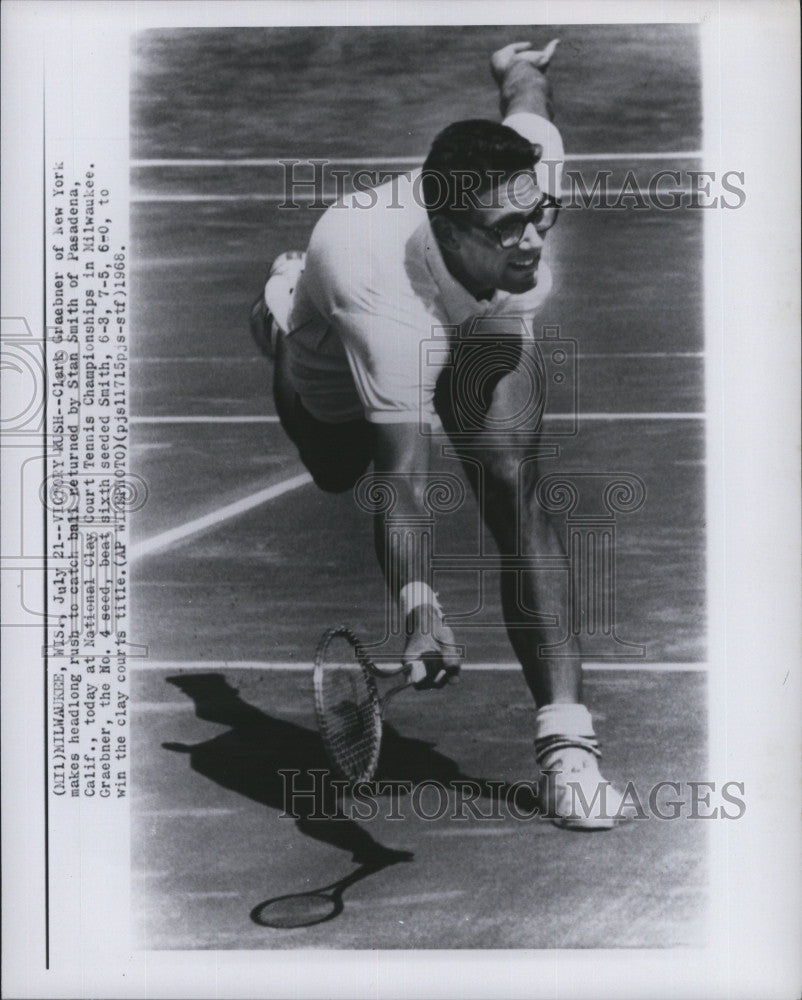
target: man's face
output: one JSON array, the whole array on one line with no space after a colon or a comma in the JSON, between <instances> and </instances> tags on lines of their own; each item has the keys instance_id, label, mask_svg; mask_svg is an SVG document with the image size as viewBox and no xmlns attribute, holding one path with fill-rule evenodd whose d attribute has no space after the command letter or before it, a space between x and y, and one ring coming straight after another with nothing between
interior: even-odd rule
<instances>
[{"instance_id":1,"label":"man's face","mask_svg":"<svg viewBox=\"0 0 802 1000\"><path fill-rule=\"evenodd\" d=\"M537 231L534 223L528 223L518 244L508 248L502 247L497 236L497 227L510 220L526 219L543 197L532 173L519 173L514 178L479 196L477 205L471 209L467 224L453 229L455 240L454 254L458 261L463 283L474 294L499 289L517 295L533 288L537 282L537 273L545 236Z\"/></svg>"}]
</instances>

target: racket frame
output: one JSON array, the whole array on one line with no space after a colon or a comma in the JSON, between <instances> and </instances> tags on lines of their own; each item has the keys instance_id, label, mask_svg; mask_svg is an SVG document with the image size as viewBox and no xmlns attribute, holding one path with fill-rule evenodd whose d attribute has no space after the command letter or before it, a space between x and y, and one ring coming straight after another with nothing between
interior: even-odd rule
<instances>
[{"instance_id":1,"label":"racket frame","mask_svg":"<svg viewBox=\"0 0 802 1000\"><path fill-rule=\"evenodd\" d=\"M323 633L316 648L313 679L315 713L319 731L331 763L342 776L352 783L371 780L377 768L381 748L384 708L391 697L410 686L410 669L403 665L394 666L391 670L380 670L367 655L357 636L347 625L337 625ZM353 648L355 662L361 670L368 690L375 734L375 746L368 763L358 775L345 773L332 748L333 743L323 702L323 684L325 668L325 656L331 641L342 636ZM402 674L405 679L380 696L376 681L377 677L387 678Z\"/></svg>"}]
</instances>

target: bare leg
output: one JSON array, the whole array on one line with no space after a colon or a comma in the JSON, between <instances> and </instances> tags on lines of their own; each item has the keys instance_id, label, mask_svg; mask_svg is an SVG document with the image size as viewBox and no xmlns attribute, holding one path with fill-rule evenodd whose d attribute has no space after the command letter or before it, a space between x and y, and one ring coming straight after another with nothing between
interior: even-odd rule
<instances>
[{"instance_id":1,"label":"bare leg","mask_svg":"<svg viewBox=\"0 0 802 1000\"><path fill-rule=\"evenodd\" d=\"M535 416L530 425L515 423L515 414L526 413L534 388L528 374L532 365L512 367L495 382L487 407L488 429L475 432L463 452L460 439L455 440L455 452L464 456L464 465L475 491L479 495L479 479L483 478L482 516L493 535L501 554L514 556L559 557L565 553L549 516L539 506L534 493L539 473L533 456L537 454L538 424ZM581 661L576 642L562 647L560 657L544 655L540 649L560 639L553 626L539 626L522 608L557 614L561 626L567 621L567 590L557 589L557 574L531 568L502 573L502 603L509 637L523 669L524 676L538 706L554 703L573 703L581 701ZM438 397L438 407L447 430L457 430L450 387L461 384L457 374ZM493 345L486 342L479 347L488 372L495 371ZM509 443L499 444L497 429L507 421L514 425L514 434ZM521 354L530 353L536 365L539 359L533 343L520 343ZM476 370L476 355L463 351L461 357Z\"/></svg>"},{"instance_id":2,"label":"bare leg","mask_svg":"<svg viewBox=\"0 0 802 1000\"><path fill-rule=\"evenodd\" d=\"M286 346L282 335L276 337L273 381L273 392L276 409L282 427L290 439L297 444L298 438L296 407L296 390L290 376Z\"/></svg>"},{"instance_id":3,"label":"bare leg","mask_svg":"<svg viewBox=\"0 0 802 1000\"><path fill-rule=\"evenodd\" d=\"M566 622L567 608L564 596L555 586L558 580L556 573L527 568L519 572L502 573L501 598L509 638L523 669L524 676L538 706L557 702L570 703L581 701L581 666L579 650L575 643L562 647L560 657L542 655L539 648L557 641L554 626L537 627L526 621L526 609L556 612L562 626ZM483 452L471 448L471 458L481 461L484 474L484 498L482 514L502 555L557 556L565 555L560 540L549 517L538 506L534 493L538 475L536 463L522 451L499 452L497 447ZM477 470L473 462L465 462L469 477L476 486ZM523 553L518 551L518 522L524 545Z\"/></svg>"}]
</instances>

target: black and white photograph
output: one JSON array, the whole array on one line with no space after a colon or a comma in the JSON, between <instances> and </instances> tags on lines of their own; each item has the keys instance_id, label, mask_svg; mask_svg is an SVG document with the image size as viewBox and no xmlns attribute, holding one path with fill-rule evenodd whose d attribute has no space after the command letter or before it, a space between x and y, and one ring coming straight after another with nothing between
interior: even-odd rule
<instances>
[{"instance_id":1,"label":"black and white photograph","mask_svg":"<svg viewBox=\"0 0 802 1000\"><path fill-rule=\"evenodd\" d=\"M27 117L9 98L23 60L4 51L4 244L10 251L26 195L36 217L16 287L3 280L4 856L20 861L4 887L4 929L17 946L4 986L12 996L331 996L790 997L798 994L799 864L799 230L798 11L788 3L566 3L536 4L141 4L47 4L8 4L8 23L37 55Z\"/></svg>"},{"instance_id":2,"label":"black and white photograph","mask_svg":"<svg viewBox=\"0 0 802 1000\"><path fill-rule=\"evenodd\" d=\"M669 820L700 809L689 782L705 780L706 657L702 280L702 192L692 187L702 145L699 36L693 25L461 26L146 31L134 40L132 103L133 326L140 334L132 356L133 470L148 483L149 499L136 522L132 631L149 649L133 695L140 766L134 801L134 875L145 898L143 934L151 947L664 947L701 941L705 877L704 823ZM381 674L407 667L411 690L375 710L387 684L361 678L362 657ZM329 787L333 778L361 782L364 802ZM343 624L329 640L314 678L309 666L323 632ZM737 176L719 197L743 198ZM221 867L218 851L238 831Z\"/></svg>"}]
</instances>

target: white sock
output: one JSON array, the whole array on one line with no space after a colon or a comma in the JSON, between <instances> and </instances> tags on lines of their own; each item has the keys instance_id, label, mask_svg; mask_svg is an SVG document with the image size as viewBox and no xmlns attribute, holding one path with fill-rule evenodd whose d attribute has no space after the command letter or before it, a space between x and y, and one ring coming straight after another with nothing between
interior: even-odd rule
<instances>
[{"instance_id":1,"label":"white sock","mask_svg":"<svg viewBox=\"0 0 802 1000\"><path fill-rule=\"evenodd\" d=\"M567 748L575 748L600 756L591 715L585 705L574 703L557 703L544 706L538 710L535 719L535 744L537 761L542 765L547 765L549 758Z\"/></svg>"},{"instance_id":2,"label":"white sock","mask_svg":"<svg viewBox=\"0 0 802 1000\"><path fill-rule=\"evenodd\" d=\"M583 704L573 703L556 703L543 706L538 711L535 718L535 739L541 739L545 737L557 735L591 737L595 736L591 714Z\"/></svg>"}]
</instances>

